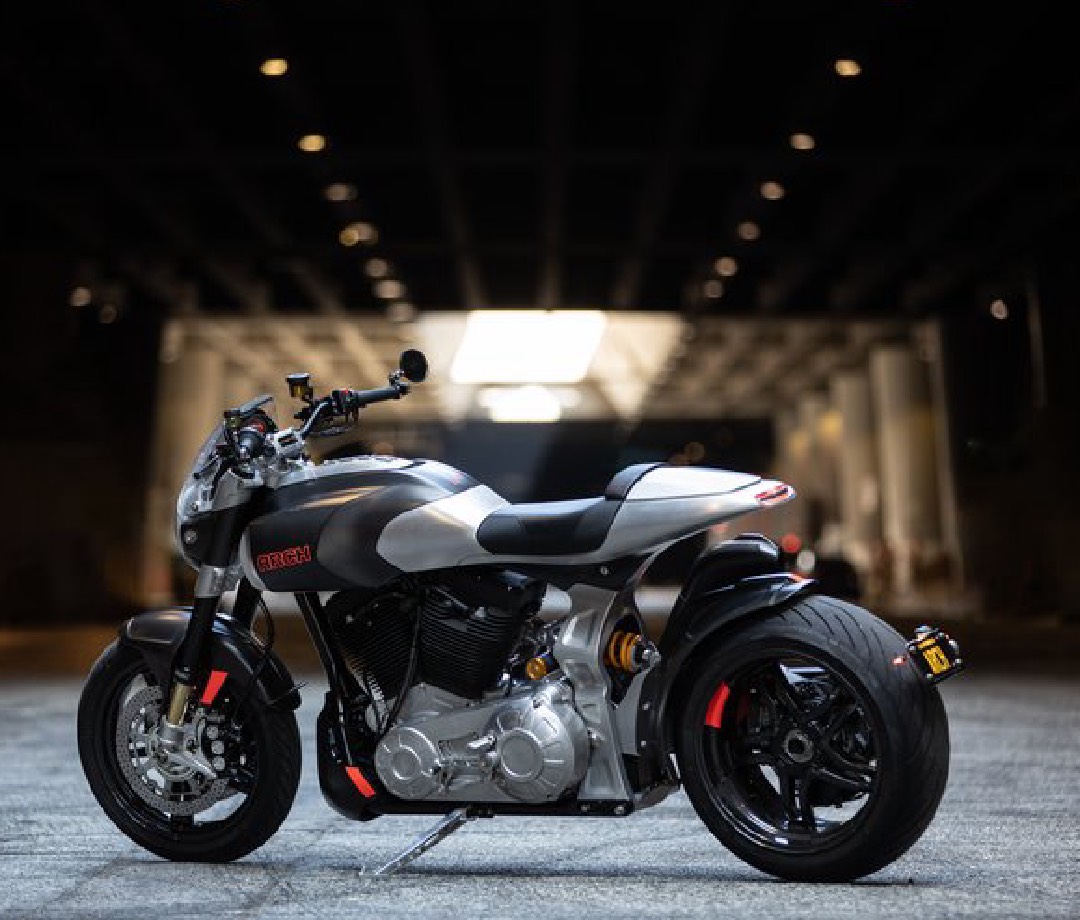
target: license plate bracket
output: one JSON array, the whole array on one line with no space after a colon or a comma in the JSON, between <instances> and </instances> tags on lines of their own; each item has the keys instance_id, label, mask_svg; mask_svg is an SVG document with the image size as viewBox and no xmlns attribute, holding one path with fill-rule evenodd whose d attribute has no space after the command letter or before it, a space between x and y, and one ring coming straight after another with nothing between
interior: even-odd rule
<instances>
[{"instance_id":1,"label":"license plate bracket","mask_svg":"<svg viewBox=\"0 0 1080 920\"><path fill-rule=\"evenodd\" d=\"M923 677L931 683L938 683L963 670L964 664L958 644L942 629L925 625L916 628L914 638L906 644L909 656Z\"/></svg>"}]
</instances>

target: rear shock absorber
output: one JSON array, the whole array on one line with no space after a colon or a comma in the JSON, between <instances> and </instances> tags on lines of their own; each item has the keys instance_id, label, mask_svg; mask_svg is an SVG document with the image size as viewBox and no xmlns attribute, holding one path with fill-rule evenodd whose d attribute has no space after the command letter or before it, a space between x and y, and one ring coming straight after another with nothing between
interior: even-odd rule
<instances>
[{"instance_id":1,"label":"rear shock absorber","mask_svg":"<svg viewBox=\"0 0 1080 920\"><path fill-rule=\"evenodd\" d=\"M651 667L658 660L658 651L652 642L639 633L619 630L613 633L605 650L604 661L606 665L617 671L634 674Z\"/></svg>"}]
</instances>

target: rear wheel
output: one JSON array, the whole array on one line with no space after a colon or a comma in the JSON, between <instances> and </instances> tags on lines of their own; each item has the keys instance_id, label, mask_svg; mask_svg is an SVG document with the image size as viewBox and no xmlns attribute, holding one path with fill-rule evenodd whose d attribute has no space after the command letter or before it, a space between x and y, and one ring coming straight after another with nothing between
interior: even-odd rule
<instances>
[{"instance_id":1,"label":"rear wheel","mask_svg":"<svg viewBox=\"0 0 1080 920\"><path fill-rule=\"evenodd\" d=\"M240 858L265 843L288 815L297 788L302 761L294 713L264 708L227 679L211 706L198 708L189 735L192 752L198 755L202 769L168 756L159 743L158 730L164 694L136 649L114 642L96 662L81 696L78 718L78 743L84 771L97 801L120 830L145 849L170 860L222 862Z\"/></svg>"},{"instance_id":2,"label":"rear wheel","mask_svg":"<svg viewBox=\"0 0 1080 920\"><path fill-rule=\"evenodd\" d=\"M933 817L946 785L949 756L948 729L941 698L910 665L902 637L863 608L827 597L813 596L744 628L695 664L699 675L688 694L678 732L678 758L689 798L706 825L734 854L764 871L795 880L843 881L876 871L896 859L918 839Z\"/></svg>"}]
</instances>

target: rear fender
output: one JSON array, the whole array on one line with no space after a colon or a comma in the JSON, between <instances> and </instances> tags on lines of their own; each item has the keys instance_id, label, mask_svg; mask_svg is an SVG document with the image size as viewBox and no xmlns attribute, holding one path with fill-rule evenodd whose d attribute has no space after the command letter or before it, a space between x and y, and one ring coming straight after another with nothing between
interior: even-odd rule
<instances>
[{"instance_id":1,"label":"rear fender","mask_svg":"<svg viewBox=\"0 0 1080 920\"><path fill-rule=\"evenodd\" d=\"M297 709L301 701L295 682L281 659L250 632L231 620L218 616L214 620L209 658L209 669L222 672L245 688L265 655L267 659L251 691L254 697L264 705L289 710ZM171 684L174 657L184 637L191 614L190 608L168 608L140 614L125 621L119 632L120 641L139 651L161 687L166 688Z\"/></svg>"},{"instance_id":2,"label":"rear fender","mask_svg":"<svg viewBox=\"0 0 1080 920\"><path fill-rule=\"evenodd\" d=\"M672 750L673 733L669 711L696 651L722 641L725 635L742 623L784 607L815 590L815 582L782 570L778 549L772 542L758 535L742 535L702 555L696 563L671 613L660 641L661 663L647 674L642 686L636 723L639 753L643 761L653 763L645 774L657 778L666 777L670 772L668 753Z\"/></svg>"}]
</instances>

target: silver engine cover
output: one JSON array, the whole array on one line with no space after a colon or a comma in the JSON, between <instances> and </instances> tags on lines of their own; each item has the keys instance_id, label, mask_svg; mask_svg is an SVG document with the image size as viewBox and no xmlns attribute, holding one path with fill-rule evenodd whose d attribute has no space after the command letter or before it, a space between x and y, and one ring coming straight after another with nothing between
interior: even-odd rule
<instances>
[{"instance_id":1,"label":"silver engine cover","mask_svg":"<svg viewBox=\"0 0 1080 920\"><path fill-rule=\"evenodd\" d=\"M586 725L573 705L571 686L561 679L482 702L469 701L427 685L418 685L408 693L401 717L376 748L375 765L380 779L393 794L406 800L443 799L450 801L491 802L521 801L538 803L554 800L582 779L588 767L590 747Z\"/></svg>"}]
</instances>

